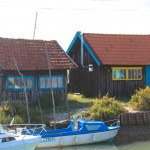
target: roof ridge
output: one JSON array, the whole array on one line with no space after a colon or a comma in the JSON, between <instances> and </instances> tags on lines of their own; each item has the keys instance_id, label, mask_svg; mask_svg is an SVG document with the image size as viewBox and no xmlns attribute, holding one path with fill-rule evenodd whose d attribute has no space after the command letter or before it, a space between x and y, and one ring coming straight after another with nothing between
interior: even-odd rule
<instances>
[{"instance_id":1,"label":"roof ridge","mask_svg":"<svg viewBox=\"0 0 150 150\"><path fill-rule=\"evenodd\" d=\"M4 37L0 37L0 40L12 40L16 41L14 40L23 41L39 41L44 42L57 41L55 40L48 40L36 39L32 39L18 38L10 38Z\"/></svg>"},{"instance_id":2,"label":"roof ridge","mask_svg":"<svg viewBox=\"0 0 150 150\"><path fill-rule=\"evenodd\" d=\"M150 36L150 34L125 34L115 33L117 34L113 33L112 34L110 33L83 33L83 36L85 34L98 35L117 35L122 36L120 35L127 36L133 36L131 35L136 36Z\"/></svg>"}]
</instances>

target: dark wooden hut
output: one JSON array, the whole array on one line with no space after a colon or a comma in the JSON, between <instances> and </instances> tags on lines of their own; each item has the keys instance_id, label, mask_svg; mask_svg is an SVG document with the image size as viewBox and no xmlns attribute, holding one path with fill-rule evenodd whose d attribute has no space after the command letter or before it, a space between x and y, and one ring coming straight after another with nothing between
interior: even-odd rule
<instances>
[{"instance_id":1,"label":"dark wooden hut","mask_svg":"<svg viewBox=\"0 0 150 150\"><path fill-rule=\"evenodd\" d=\"M66 98L67 90L67 79L66 81L67 73L67 69L72 68L76 68L75 63L68 57L64 51L60 46L57 41L53 40L52 41L34 40L18 39L0 38L0 97L1 101L8 100L20 100L24 101L25 97L24 91L26 86L27 95L29 100L36 100L40 96L44 94L50 94L52 89L60 98L61 101ZM23 74L23 78L19 73ZM51 73L51 77L50 75L49 71Z\"/></svg>"},{"instance_id":2,"label":"dark wooden hut","mask_svg":"<svg viewBox=\"0 0 150 150\"><path fill-rule=\"evenodd\" d=\"M80 93L87 97L99 97L108 94L109 96L122 97L128 97L132 95L135 91L137 89L150 85L150 35L128 35L106 34L101 34L83 33L77 32L70 45L67 51L67 53L74 61L79 67L78 70L72 70L70 74L70 92L75 92Z\"/></svg>"}]
</instances>

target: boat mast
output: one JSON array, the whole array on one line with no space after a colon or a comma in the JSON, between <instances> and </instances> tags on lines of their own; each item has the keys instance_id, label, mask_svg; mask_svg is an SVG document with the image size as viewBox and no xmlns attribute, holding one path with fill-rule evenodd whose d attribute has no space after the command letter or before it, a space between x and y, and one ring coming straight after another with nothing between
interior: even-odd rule
<instances>
[{"instance_id":1,"label":"boat mast","mask_svg":"<svg viewBox=\"0 0 150 150\"><path fill-rule=\"evenodd\" d=\"M15 66L19 75L22 77L23 84L24 86L23 85L24 89L25 96L26 104L27 114L28 120L29 125L30 123L30 116L29 112L28 99L26 88L26 83L25 83L23 75L20 71L17 64L15 57L13 57L14 59Z\"/></svg>"},{"instance_id":2,"label":"boat mast","mask_svg":"<svg viewBox=\"0 0 150 150\"><path fill-rule=\"evenodd\" d=\"M36 31L36 27L37 21L38 12L36 12L35 24L34 28L33 39L34 41Z\"/></svg>"},{"instance_id":3,"label":"boat mast","mask_svg":"<svg viewBox=\"0 0 150 150\"><path fill-rule=\"evenodd\" d=\"M37 94L37 99L40 110L41 120L43 124L43 118L41 106L38 93ZM35 25L34 27L33 40L35 39L35 35L37 27L37 22L38 12L36 12Z\"/></svg>"},{"instance_id":4,"label":"boat mast","mask_svg":"<svg viewBox=\"0 0 150 150\"><path fill-rule=\"evenodd\" d=\"M54 129L56 129L55 118L55 103L53 90L52 85L52 78L51 71L50 58L48 52L47 44L45 41L45 48L47 59L48 66L50 81L50 90L51 88L50 92L51 91L53 106L53 111L54 125Z\"/></svg>"}]
</instances>

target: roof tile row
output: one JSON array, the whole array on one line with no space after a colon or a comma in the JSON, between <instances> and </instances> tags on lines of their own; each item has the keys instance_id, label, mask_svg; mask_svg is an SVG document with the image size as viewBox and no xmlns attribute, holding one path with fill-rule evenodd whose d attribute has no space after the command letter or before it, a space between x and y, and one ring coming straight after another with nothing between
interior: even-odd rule
<instances>
[{"instance_id":1,"label":"roof tile row","mask_svg":"<svg viewBox=\"0 0 150 150\"><path fill-rule=\"evenodd\" d=\"M36 40L16 39L0 38L0 63L3 67L4 70L16 70L15 62L15 60L17 64L19 69L22 70L48 70L47 56L47 54L50 61L51 69L61 69L76 68L76 64L69 58L57 42L57 41L54 40L50 41ZM48 54L46 52L47 50Z\"/></svg>"},{"instance_id":2,"label":"roof tile row","mask_svg":"<svg viewBox=\"0 0 150 150\"><path fill-rule=\"evenodd\" d=\"M92 50L103 64L108 65L150 65L150 35L129 35L109 34L100 34L84 33L84 39L88 44Z\"/></svg>"}]
</instances>

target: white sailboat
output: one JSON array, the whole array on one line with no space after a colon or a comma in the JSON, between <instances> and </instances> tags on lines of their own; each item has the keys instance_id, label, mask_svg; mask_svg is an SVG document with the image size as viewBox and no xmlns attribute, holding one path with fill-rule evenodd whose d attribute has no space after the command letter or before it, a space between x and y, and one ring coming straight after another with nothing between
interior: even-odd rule
<instances>
[{"instance_id":1,"label":"white sailboat","mask_svg":"<svg viewBox=\"0 0 150 150\"><path fill-rule=\"evenodd\" d=\"M36 148L37 144L41 142L41 136L22 135L20 134L21 135L17 134L9 133L4 130L0 124L0 150L34 150Z\"/></svg>"}]
</instances>

